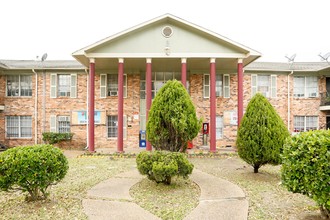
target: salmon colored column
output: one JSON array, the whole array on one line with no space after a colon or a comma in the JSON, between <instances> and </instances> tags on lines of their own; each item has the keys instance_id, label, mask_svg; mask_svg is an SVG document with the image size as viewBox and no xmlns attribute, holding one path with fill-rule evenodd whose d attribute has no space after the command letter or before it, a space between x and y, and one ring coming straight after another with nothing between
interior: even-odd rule
<instances>
[{"instance_id":1,"label":"salmon colored column","mask_svg":"<svg viewBox=\"0 0 330 220\"><path fill-rule=\"evenodd\" d=\"M94 133L94 117L95 109L94 111L95 105L95 59L93 58L90 59L89 86L89 94L88 92L89 97L89 101L88 118L88 144L89 152L95 152Z\"/></svg>"},{"instance_id":2,"label":"salmon colored column","mask_svg":"<svg viewBox=\"0 0 330 220\"><path fill-rule=\"evenodd\" d=\"M237 73L238 77L238 113L237 111L238 117L238 128L240 124L243 116L243 63L242 59L238 59Z\"/></svg>"},{"instance_id":3,"label":"salmon colored column","mask_svg":"<svg viewBox=\"0 0 330 220\"><path fill-rule=\"evenodd\" d=\"M215 58L211 58L210 61L210 126L209 130L210 134L210 152L216 152L216 67Z\"/></svg>"},{"instance_id":4,"label":"salmon colored column","mask_svg":"<svg viewBox=\"0 0 330 220\"><path fill-rule=\"evenodd\" d=\"M186 82L187 72L186 58L182 58L181 61L181 81L184 87L187 88Z\"/></svg>"},{"instance_id":5,"label":"salmon colored column","mask_svg":"<svg viewBox=\"0 0 330 220\"><path fill-rule=\"evenodd\" d=\"M123 101L124 95L123 97L123 92L124 82L123 84L124 78L124 59L120 58L118 64L118 115L117 134L118 134L117 139L117 152L124 152L123 149L123 115L124 117L123 111L124 99Z\"/></svg>"},{"instance_id":6,"label":"salmon colored column","mask_svg":"<svg viewBox=\"0 0 330 220\"><path fill-rule=\"evenodd\" d=\"M147 58L146 65L146 121L148 121L148 117L149 111L151 107L152 99L152 69L151 58ZM147 140L146 149L147 151L151 151L152 149L151 143L148 141Z\"/></svg>"}]
</instances>

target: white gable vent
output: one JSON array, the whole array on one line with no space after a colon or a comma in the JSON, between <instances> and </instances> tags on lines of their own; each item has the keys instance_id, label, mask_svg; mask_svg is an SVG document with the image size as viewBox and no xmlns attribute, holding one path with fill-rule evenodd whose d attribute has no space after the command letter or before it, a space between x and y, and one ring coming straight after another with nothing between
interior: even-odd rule
<instances>
[{"instance_id":1,"label":"white gable vent","mask_svg":"<svg viewBox=\"0 0 330 220\"><path fill-rule=\"evenodd\" d=\"M173 33L173 29L169 26L165 26L162 30L162 32L163 36L167 38L171 37Z\"/></svg>"}]
</instances>

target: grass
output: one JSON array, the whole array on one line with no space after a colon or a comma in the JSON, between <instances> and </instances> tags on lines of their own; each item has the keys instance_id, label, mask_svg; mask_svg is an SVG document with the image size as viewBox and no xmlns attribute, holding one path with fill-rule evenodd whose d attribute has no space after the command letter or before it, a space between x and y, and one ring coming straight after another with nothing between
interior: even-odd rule
<instances>
[{"instance_id":1,"label":"grass","mask_svg":"<svg viewBox=\"0 0 330 220\"><path fill-rule=\"evenodd\" d=\"M98 158L77 158L69 159L69 171L65 178L61 182L50 189L50 196L47 200L35 202L25 202L25 194L19 192L9 193L0 191L0 219L12 220L27 219L71 219L87 219L87 216L83 213L82 200L86 195L87 190L96 184L117 174L126 171L135 165L135 159L113 159L97 157Z\"/></svg>"},{"instance_id":2,"label":"grass","mask_svg":"<svg viewBox=\"0 0 330 220\"><path fill-rule=\"evenodd\" d=\"M280 166L275 166L267 165L260 168L257 174L253 173L253 168L240 159L236 156L226 158L220 159L204 158L203 160L197 159L189 159L194 163L195 167L203 171L218 177L226 179L240 186L245 192L249 202L249 220L262 220L266 219L283 220L287 219L294 220L311 220L322 219L318 207L313 200L303 195L290 193L281 185Z\"/></svg>"},{"instance_id":3,"label":"grass","mask_svg":"<svg viewBox=\"0 0 330 220\"><path fill-rule=\"evenodd\" d=\"M162 219L166 220L175 219L181 219L188 214L198 205L198 201L200 194L200 190L198 186L189 179L177 178L172 178L172 184L168 185L161 183L158 184L145 178L140 182L131 188L130 193L134 199L134 201L138 204L143 208L149 211Z\"/></svg>"},{"instance_id":4,"label":"grass","mask_svg":"<svg viewBox=\"0 0 330 220\"><path fill-rule=\"evenodd\" d=\"M32 202L25 202L25 194L18 192L9 193L0 191L0 219L71 219L87 219L82 206L82 199L87 198L86 194L87 190L98 183L111 177L119 173L130 169L135 166L135 158L121 158L121 156L112 157L99 155L95 157L91 156L87 156L69 159L69 170L67 175L64 180L50 189L50 198L44 201ZM198 169L218 177L226 179L240 186L247 195L249 203L249 220L277 219L304 220L320 219L320 213L314 201L302 195L288 192L280 183L280 166L265 166L260 168L258 174L253 173L253 169L233 154L219 157L214 157L200 156L188 159L196 166L194 167ZM160 184L156 184L146 179L140 182L131 189L131 194L140 205L146 209L164 219L181 219L191 211L197 204L199 193L199 189L193 182L178 178L173 180L174 185L168 186Z\"/></svg>"}]
</instances>

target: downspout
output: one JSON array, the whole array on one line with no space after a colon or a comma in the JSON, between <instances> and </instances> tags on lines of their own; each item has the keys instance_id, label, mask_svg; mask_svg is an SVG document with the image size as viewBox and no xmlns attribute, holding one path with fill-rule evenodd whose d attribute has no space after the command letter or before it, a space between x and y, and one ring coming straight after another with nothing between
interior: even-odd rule
<instances>
[{"instance_id":1,"label":"downspout","mask_svg":"<svg viewBox=\"0 0 330 220\"><path fill-rule=\"evenodd\" d=\"M287 102L288 106L288 110L287 115L289 116L287 116L288 118L287 119L288 123L287 128L288 126L288 130L291 134L290 129L291 125L290 127L291 120L290 120L291 118L290 109L291 111L290 106L290 77L293 73L293 70L291 70L291 74L290 72L287 77L288 91L288 98L287 96L288 100Z\"/></svg>"},{"instance_id":2,"label":"downspout","mask_svg":"<svg viewBox=\"0 0 330 220\"><path fill-rule=\"evenodd\" d=\"M46 105L45 107L46 103L46 73L44 69L43 72L43 92L42 90L43 94L42 105L43 121L43 131L41 132L45 132L46 128Z\"/></svg>"},{"instance_id":3,"label":"downspout","mask_svg":"<svg viewBox=\"0 0 330 220\"><path fill-rule=\"evenodd\" d=\"M38 144L38 109L37 111L38 105L38 76L37 72L33 69L32 68L32 72L35 73L35 98L34 109L35 125L35 144Z\"/></svg>"},{"instance_id":4,"label":"downspout","mask_svg":"<svg viewBox=\"0 0 330 220\"><path fill-rule=\"evenodd\" d=\"M89 120L89 113L88 109L89 111L88 105L89 107L89 93L88 95L89 87L89 80L88 82L89 76L89 69L87 68L85 68L86 76L87 74L86 81L87 86L86 95L87 99L86 100L86 111L87 123ZM89 129L89 125L90 124L86 123L86 150L88 150L89 137L88 133Z\"/></svg>"}]
</instances>

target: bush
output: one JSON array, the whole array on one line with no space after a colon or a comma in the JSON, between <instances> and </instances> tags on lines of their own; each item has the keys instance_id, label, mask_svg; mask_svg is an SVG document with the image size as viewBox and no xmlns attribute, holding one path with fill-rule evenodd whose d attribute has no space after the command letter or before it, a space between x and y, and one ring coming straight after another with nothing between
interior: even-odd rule
<instances>
[{"instance_id":1,"label":"bush","mask_svg":"<svg viewBox=\"0 0 330 220\"><path fill-rule=\"evenodd\" d=\"M295 136L288 140L284 147L283 153L282 178L283 185L291 192L304 194L315 200L320 207L322 213L330 219L330 130L320 130L316 131L305 132Z\"/></svg>"},{"instance_id":2,"label":"bush","mask_svg":"<svg viewBox=\"0 0 330 220\"><path fill-rule=\"evenodd\" d=\"M63 133L49 132L45 132L41 134L43 136L42 140L49 144L55 144L60 143L64 141L68 141L72 140L73 134L74 133Z\"/></svg>"},{"instance_id":3,"label":"bush","mask_svg":"<svg viewBox=\"0 0 330 220\"><path fill-rule=\"evenodd\" d=\"M47 198L48 195L47 190L50 186L55 184L65 177L68 169L68 162L66 158L63 154L60 149L56 148L51 145L35 145L33 146L23 146L12 148L0 154L0 189L5 191L18 189L29 193L27 200L33 201Z\"/></svg>"},{"instance_id":4,"label":"bush","mask_svg":"<svg viewBox=\"0 0 330 220\"><path fill-rule=\"evenodd\" d=\"M147 124L147 140L154 146L156 150L165 150L175 152L185 152L189 141L195 138L201 128L202 121L197 119L195 108L184 86L176 80L170 80L160 89L152 103L151 108L149 112Z\"/></svg>"},{"instance_id":5,"label":"bush","mask_svg":"<svg viewBox=\"0 0 330 220\"><path fill-rule=\"evenodd\" d=\"M139 153L136 159L138 171L143 175L147 175L148 178L158 183L163 182L161 183L170 184L171 182L171 178L174 176L180 176L184 178L188 178L188 175L191 174L194 166L188 160L185 154L177 152L159 151L151 152L146 151Z\"/></svg>"},{"instance_id":6,"label":"bush","mask_svg":"<svg viewBox=\"0 0 330 220\"><path fill-rule=\"evenodd\" d=\"M289 133L281 118L280 118L273 107L265 97L262 94L258 93L250 100L240 126L239 127L236 143L239 156L250 165L254 167L254 172L258 174L258 170L262 165L269 164L277 164L281 163L281 159L280 155L282 151L285 140L289 137Z\"/></svg>"}]
</instances>

